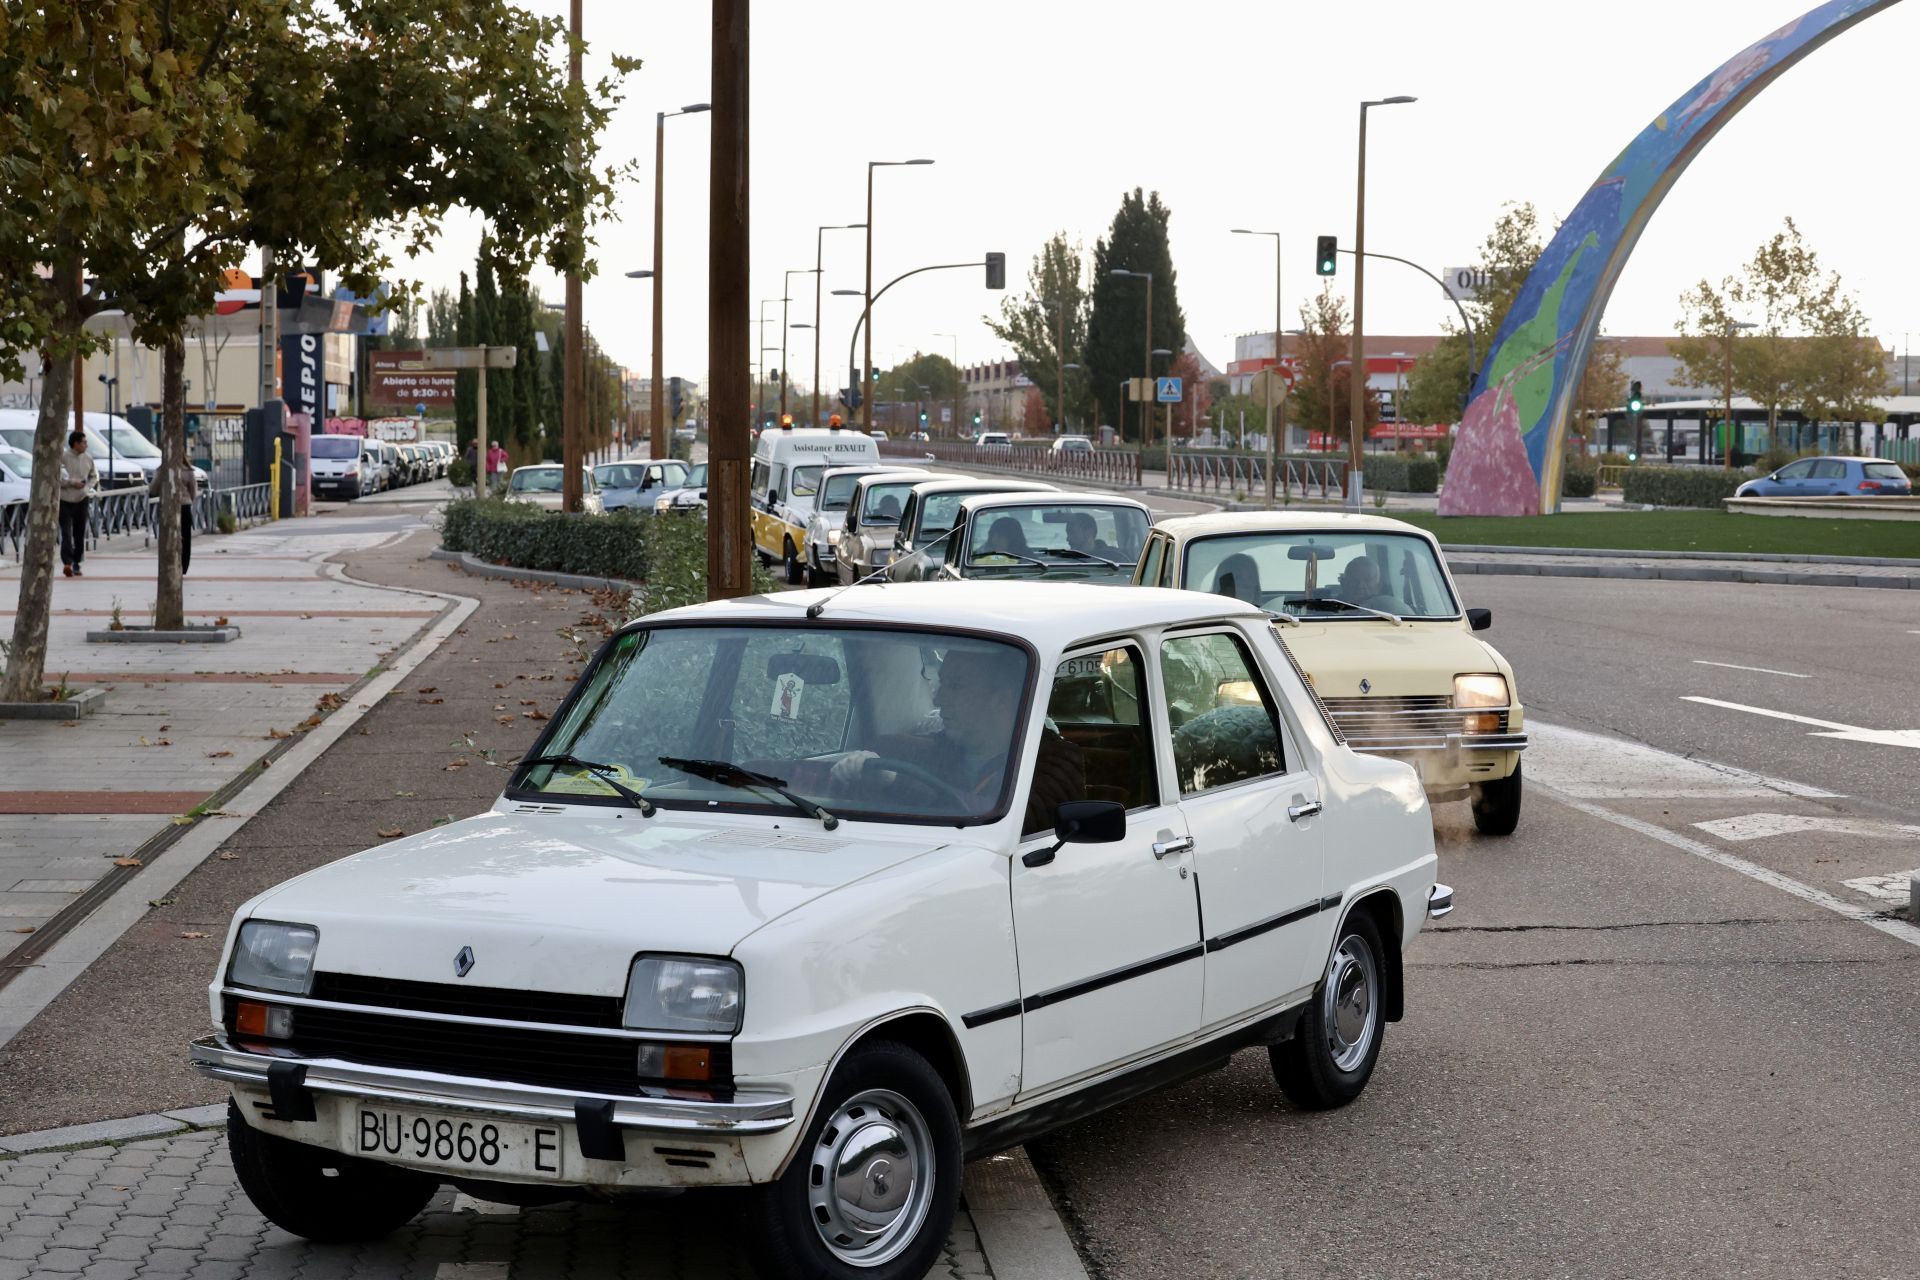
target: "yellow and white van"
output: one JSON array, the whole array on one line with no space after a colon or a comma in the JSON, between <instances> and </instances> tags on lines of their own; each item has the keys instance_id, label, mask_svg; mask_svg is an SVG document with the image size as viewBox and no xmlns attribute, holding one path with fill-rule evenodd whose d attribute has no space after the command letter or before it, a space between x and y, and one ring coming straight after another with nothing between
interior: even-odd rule
<instances>
[{"instance_id":1,"label":"yellow and white van","mask_svg":"<svg viewBox=\"0 0 1920 1280\"><path fill-rule=\"evenodd\" d=\"M750 479L753 539L762 560L783 563L788 584L798 585L803 581L808 525L815 506L823 470L830 466L880 462L878 442L857 431L835 428L795 428L789 426L762 432L756 442Z\"/></svg>"}]
</instances>

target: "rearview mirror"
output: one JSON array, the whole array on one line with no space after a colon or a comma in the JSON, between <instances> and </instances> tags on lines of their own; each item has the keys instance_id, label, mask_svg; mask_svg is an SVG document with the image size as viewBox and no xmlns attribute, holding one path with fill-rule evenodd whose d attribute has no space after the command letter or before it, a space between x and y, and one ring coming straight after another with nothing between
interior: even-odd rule
<instances>
[{"instance_id":1,"label":"rearview mirror","mask_svg":"<svg viewBox=\"0 0 1920 1280\"><path fill-rule=\"evenodd\" d=\"M1324 561L1334 559L1335 553L1332 548L1316 544L1290 546L1288 553L1288 559L1296 561Z\"/></svg>"},{"instance_id":2,"label":"rearview mirror","mask_svg":"<svg viewBox=\"0 0 1920 1280\"><path fill-rule=\"evenodd\" d=\"M1472 631L1479 631L1489 629L1491 625L1491 613L1489 609L1481 608L1470 608L1464 612Z\"/></svg>"},{"instance_id":3,"label":"rearview mirror","mask_svg":"<svg viewBox=\"0 0 1920 1280\"><path fill-rule=\"evenodd\" d=\"M789 674L796 675L810 685L833 685L839 682L841 673L838 663L830 657L798 652L783 652L770 655L767 661L766 672L769 679L776 679Z\"/></svg>"}]
</instances>

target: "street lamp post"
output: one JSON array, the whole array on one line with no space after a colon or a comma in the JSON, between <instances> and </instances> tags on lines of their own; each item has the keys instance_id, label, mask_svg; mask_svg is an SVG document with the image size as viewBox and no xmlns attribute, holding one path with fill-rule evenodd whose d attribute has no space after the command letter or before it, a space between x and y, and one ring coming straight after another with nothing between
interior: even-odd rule
<instances>
[{"instance_id":1,"label":"street lamp post","mask_svg":"<svg viewBox=\"0 0 1920 1280\"><path fill-rule=\"evenodd\" d=\"M664 263L663 240L664 210L664 123L668 118L711 111L710 104L702 102L685 106L676 111L656 113L656 156L652 278L654 282L652 306L651 396L650 401L651 433L650 453L660 459L668 454L664 402L663 341L663 287Z\"/></svg>"},{"instance_id":2,"label":"street lamp post","mask_svg":"<svg viewBox=\"0 0 1920 1280\"><path fill-rule=\"evenodd\" d=\"M1276 404L1285 398L1275 394L1275 384L1279 379L1283 352L1282 241L1280 232L1233 229L1232 233L1256 236L1271 236L1275 241L1275 313L1273 373L1269 375L1266 391L1267 404L1265 486L1265 505L1271 509L1275 499L1275 479L1276 453L1275 438ZM1282 407L1281 420L1284 424L1284 411Z\"/></svg>"},{"instance_id":3,"label":"street lamp post","mask_svg":"<svg viewBox=\"0 0 1920 1280\"><path fill-rule=\"evenodd\" d=\"M821 425L821 414L820 337L822 320L821 309L823 266L822 252L824 231L831 229L865 229L865 223L823 226L818 228L816 238L816 266L814 272L816 278L814 327L815 333L815 354L813 370L812 415L811 425L817 427Z\"/></svg>"},{"instance_id":4,"label":"street lamp post","mask_svg":"<svg viewBox=\"0 0 1920 1280\"><path fill-rule=\"evenodd\" d=\"M1153 278L1151 272L1138 272L1125 269L1113 269L1110 274L1115 277L1137 279L1144 279L1146 286L1145 313L1145 335L1143 346L1145 353L1144 377L1150 383L1153 377L1152 362L1152 296ZM1142 451L1150 447L1150 403L1143 394L1141 399Z\"/></svg>"},{"instance_id":5,"label":"street lamp post","mask_svg":"<svg viewBox=\"0 0 1920 1280\"><path fill-rule=\"evenodd\" d=\"M872 269L873 177L875 168L933 164L933 160L923 158L904 161L870 161L868 165L864 294L866 311L870 313L873 302L873 273ZM866 327L861 378L863 382L867 380L866 370L872 367L872 330L869 313ZM872 396L867 394L862 397L862 424L864 431L872 428Z\"/></svg>"},{"instance_id":6,"label":"street lamp post","mask_svg":"<svg viewBox=\"0 0 1920 1280\"><path fill-rule=\"evenodd\" d=\"M1360 108L1355 244L1354 249L1355 275L1350 384L1350 408L1351 414L1349 450L1350 475L1349 480L1350 500L1357 509L1362 501L1363 479L1361 445L1365 429L1366 390L1364 343L1364 291L1367 112L1372 106L1409 104L1418 100L1411 96L1402 95L1380 100L1363 101Z\"/></svg>"},{"instance_id":7,"label":"street lamp post","mask_svg":"<svg viewBox=\"0 0 1920 1280\"><path fill-rule=\"evenodd\" d=\"M767 352L778 348L767 345L765 330L767 319L766 308L781 299L767 299L760 302L759 329L759 376L756 380L756 401L763 417L767 408L763 385L767 380L764 360Z\"/></svg>"},{"instance_id":8,"label":"street lamp post","mask_svg":"<svg viewBox=\"0 0 1920 1280\"><path fill-rule=\"evenodd\" d=\"M649 443L650 455L654 457L665 457L665 449L652 432L662 411L659 395L660 372L658 334L658 322L656 318L655 362L653 367L652 382L649 404ZM626 278L638 280L652 280L656 278L652 270L638 269L625 272ZM656 283L654 302L658 313L659 291Z\"/></svg>"},{"instance_id":9,"label":"street lamp post","mask_svg":"<svg viewBox=\"0 0 1920 1280\"><path fill-rule=\"evenodd\" d=\"M818 268L812 269L791 269L784 272L782 306L782 337L781 346L782 364L780 372L780 411L784 419L787 411L787 397L788 381L787 334L789 329L788 316L788 305L790 301L790 281L793 274L817 273Z\"/></svg>"}]
</instances>

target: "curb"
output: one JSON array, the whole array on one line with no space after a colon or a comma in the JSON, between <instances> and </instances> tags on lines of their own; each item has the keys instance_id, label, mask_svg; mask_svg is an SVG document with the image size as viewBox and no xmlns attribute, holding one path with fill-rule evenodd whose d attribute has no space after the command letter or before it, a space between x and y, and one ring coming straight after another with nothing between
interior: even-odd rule
<instances>
[{"instance_id":1,"label":"curb","mask_svg":"<svg viewBox=\"0 0 1920 1280\"><path fill-rule=\"evenodd\" d=\"M513 581L533 581L582 590L613 590L635 592L641 591L645 585L628 580L580 575L496 565L476 559L471 554L438 547L429 553L429 559L453 563L468 573L476 576Z\"/></svg>"},{"instance_id":2,"label":"curb","mask_svg":"<svg viewBox=\"0 0 1920 1280\"><path fill-rule=\"evenodd\" d=\"M367 582L348 576L340 564L324 564L328 577L371 588L437 599L449 606L386 667L357 688L347 703L273 759L274 767L262 772L223 802L224 813L203 816L174 839L130 881L121 883L89 914L0 988L0 1049L4 1047L147 912L149 898L162 898L240 831L251 819L423 662L479 608L479 601L469 597ZM132 894L123 891L133 879L147 892Z\"/></svg>"},{"instance_id":3,"label":"curb","mask_svg":"<svg viewBox=\"0 0 1920 1280\"><path fill-rule=\"evenodd\" d=\"M1528 576L1812 586L1870 589L1920 590L1920 574L1902 577L1758 569L1687 566L1663 566L1607 563L1587 565L1509 563L1493 561L1457 561L1449 557L1448 568L1456 576Z\"/></svg>"},{"instance_id":4,"label":"curb","mask_svg":"<svg viewBox=\"0 0 1920 1280\"><path fill-rule=\"evenodd\" d=\"M45 1151L94 1146L168 1136L205 1129L224 1128L228 1104L223 1103L180 1109L161 1113L95 1122L0 1137L0 1159Z\"/></svg>"},{"instance_id":5,"label":"curb","mask_svg":"<svg viewBox=\"0 0 1920 1280\"><path fill-rule=\"evenodd\" d=\"M1767 563L1797 563L1887 567L1910 567L1920 574L1920 559L1835 556L1781 553L1719 553L1709 552L1456 544L1442 544L1445 553L1545 556L1593 557L1599 558L1733 561Z\"/></svg>"},{"instance_id":6,"label":"curb","mask_svg":"<svg viewBox=\"0 0 1920 1280\"><path fill-rule=\"evenodd\" d=\"M105 688L90 687L76 691L63 700L27 703L0 703L0 719L75 721L93 713L106 696Z\"/></svg>"},{"instance_id":7,"label":"curb","mask_svg":"<svg viewBox=\"0 0 1920 1280\"><path fill-rule=\"evenodd\" d=\"M85 633L86 643L153 644L206 644L227 643L241 638L241 629L234 625L191 627L181 630L159 630L150 626L128 625L118 630L90 630Z\"/></svg>"}]
</instances>

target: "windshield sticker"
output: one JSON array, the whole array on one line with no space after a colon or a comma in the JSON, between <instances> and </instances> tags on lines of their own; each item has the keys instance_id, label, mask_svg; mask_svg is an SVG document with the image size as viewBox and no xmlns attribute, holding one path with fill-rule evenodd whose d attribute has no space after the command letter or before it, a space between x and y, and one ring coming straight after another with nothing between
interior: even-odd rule
<instances>
[{"instance_id":1,"label":"windshield sticker","mask_svg":"<svg viewBox=\"0 0 1920 1280\"><path fill-rule=\"evenodd\" d=\"M555 766L540 791L551 793L598 796L608 796L612 791L601 777L590 771L564 766ZM634 776L625 765L619 765L612 771L610 776L631 790L643 792L650 786L651 779Z\"/></svg>"},{"instance_id":2,"label":"windshield sticker","mask_svg":"<svg viewBox=\"0 0 1920 1280\"><path fill-rule=\"evenodd\" d=\"M776 720L797 721L806 683L798 674L786 673L776 678L773 701L769 713Z\"/></svg>"}]
</instances>

